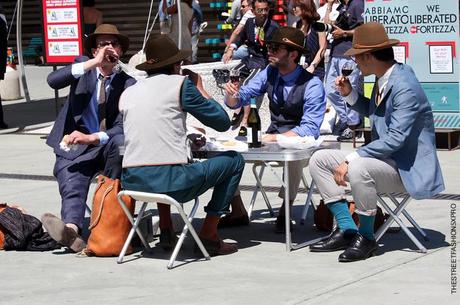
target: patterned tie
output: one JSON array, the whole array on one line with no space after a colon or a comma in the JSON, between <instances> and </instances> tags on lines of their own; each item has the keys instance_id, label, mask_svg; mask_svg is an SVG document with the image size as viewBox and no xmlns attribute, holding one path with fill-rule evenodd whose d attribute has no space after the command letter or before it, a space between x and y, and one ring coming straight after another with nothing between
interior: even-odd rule
<instances>
[{"instance_id":1,"label":"patterned tie","mask_svg":"<svg viewBox=\"0 0 460 305\"><path fill-rule=\"evenodd\" d=\"M284 86L284 81L282 77L279 77L277 87L276 85L275 96L276 96L278 105L282 108L284 105L284 96L283 92Z\"/></svg>"},{"instance_id":2,"label":"patterned tie","mask_svg":"<svg viewBox=\"0 0 460 305\"><path fill-rule=\"evenodd\" d=\"M105 85L106 81L111 77L107 76L103 76L101 73L98 78L101 82L99 90L98 107L98 116L100 127L100 131L105 131L106 129L106 96Z\"/></svg>"},{"instance_id":3,"label":"patterned tie","mask_svg":"<svg viewBox=\"0 0 460 305\"><path fill-rule=\"evenodd\" d=\"M264 46L265 36L265 34L263 26L261 27L257 27L256 32L256 41L262 46Z\"/></svg>"}]
</instances>

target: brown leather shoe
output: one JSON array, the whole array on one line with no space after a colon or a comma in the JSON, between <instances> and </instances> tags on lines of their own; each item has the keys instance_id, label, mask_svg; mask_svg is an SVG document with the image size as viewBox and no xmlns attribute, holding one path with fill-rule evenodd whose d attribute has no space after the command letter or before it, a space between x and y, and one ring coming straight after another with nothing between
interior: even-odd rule
<instances>
[{"instance_id":1,"label":"brown leather shoe","mask_svg":"<svg viewBox=\"0 0 460 305\"><path fill-rule=\"evenodd\" d=\"M210 256L226 255L234 253L238 251L238 249L236 245L223 242L224 241L220 239L215 241L206 239L200 237L201 241L202 241L203 245L208 252ZM197 244L195 247L195 252L199 253L201 252Z\"/></svg>"},{"instance_id":2,"label":"brown leather shoe","mask_svg":"<svg viewBox=\"0 0 460 305\"><path fill-rule=\"evenodd\" d=\"M66 226L64 222L53 214L47 213L41 217L42 223L49 235L56 241L63 246L70 248L72 251L77 253L83 250L86 246L85 241L72 229Z\"/></svg>"}]
</instances>

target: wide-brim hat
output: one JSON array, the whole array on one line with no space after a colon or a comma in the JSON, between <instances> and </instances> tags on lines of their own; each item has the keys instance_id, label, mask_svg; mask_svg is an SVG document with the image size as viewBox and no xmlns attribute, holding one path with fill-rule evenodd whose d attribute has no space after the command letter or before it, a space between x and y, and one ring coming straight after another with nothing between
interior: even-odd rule
<instances>
[{"instance_id":1,"label":"wide-brim hat","mask_svg":"<svg viewBox=\"0 0 460 305\"><path fill-rule=\"evenodd\" d=\"M294 49L302 53L308 53L308 49L304 47L304 41L305 37L302 31L298 29L291 27L280 27L274 32L270 40L265 41L268 44L279 44L287 46L292 49Z\"/></svg>"},{"instance_id":2,"label":"wide-brim hat","mask_svg":"<svg viewBox=\"0 0 460 305\"><path fill-rule=\"evenodd\" d=\"M345 56L353 56L365 53L379 50L388 48L396 45L400 43L400 41L396 39L389 39L389 38L382 24L375 22L370 22L360 26L356 28L354 32L352 44L352 48L345 52Z\"/></svg>"},{"instance_id":3,"label":"wide-brim hat","mask_svg":"<svg viewBox=\"0 0 460 305\"><path fill-rule=\"evenodd\" d=\"M100 24L96 29L96 30L85 39L84 44L85 49L89 52L91 52L91 48L96 48L96 40L97 36L102 35L112 35L116 36L120 43L121 48L124 54L128 49L129 47L129 38L126 36L120 33L115 25L109 24Z\"/></svg>"},{"instance_id":4,"label":"wide-brim hat","mask_svg":"<svg viewBox=\"0 0 460 305\"><path fill-rule=\"evenodd\" d=\"M158 34L154 35L151 35L147 42L145 47L146 61L136 66L136 69L145 71L152 72L171 65L187 58L191 56L192 52L191 50L180 50L173 41L167 35L163 34Z\"/></svg>"}]
</instances>

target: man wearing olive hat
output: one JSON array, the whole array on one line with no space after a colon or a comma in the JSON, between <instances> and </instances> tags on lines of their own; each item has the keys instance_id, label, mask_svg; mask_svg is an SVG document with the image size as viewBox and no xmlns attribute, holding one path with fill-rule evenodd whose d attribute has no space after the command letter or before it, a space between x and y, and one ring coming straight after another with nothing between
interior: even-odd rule
<instances>
[{"instance_id":1,"label":"man wearing olive hat","mask_svg":"<svg viewBox=\"0 0 460 305\"><path fill-rule=\"evenodd\" d=\"M373 75L377 77L370 100L354 90L346 77L341 76L336 79L336 88L352 108L370 119L372 131L372 139L370 143L349 154L338 150L324 150L316 152L310 160L310 172L324 201L336 219L338 227L327 240L311 246L310 250L314 252L326 252L345 250L338 258L340 262L348 262L366 259L374 253L378 247L374 237L374 222L376 213L377 193L407 192L415 199L427 199L443 191L444 185L441 170L436 152L433 117L431 106L412 69L409 66L395 62L392 46L399 44L398 40L388 38L384 28L380 23L371 22L356 28L351 49L344 54L354 56L359 69L364 76ZM359 230L355 225L348 210L344 187L349 182L359 218Z\"/></svg>"},{"instance_id":2,"label":"man wearing olive hat","mask_svg":"<svg viewBox=\"0 0 460 305\"><path fill-rule=\"evenodd\" d=\"M50 73L47 79L49 85L54 89L61 89L70 85L70 90L68 99L58 116L46 143L53 148L56 156L56 160L53 172L57 180L62 200L61 216L62 220L50 214L45 214L42 218L44 226L52 237L63 245L69 247L72 251L79 252L84 248L85 244L79 235L82 229L89 186L94 175L102 170L104 175L115 179L121 176L121 157L117 148L123 144L123 131L122 120L118 108L119 97L126 88L134 84L135 80L123 72L114 73L114 68L118 60L129 47L129 38L119 33L115 25L107 24L101 24L84 42L86 53L94 55L91 59L85 56L75 58L75 63Z\"/></svg>"},{"instance_id":3,"label":"man wearing olive hat","mask_svg":"<svg viewBox=\"0 0 460 305\"><path fill-rule=\"evenodd\" d=\"M166 35L151 35L145 49L147 61L135 67L147 72L149 77L126 90L120 100L120 110L123 115L123 122L125 134L125 152L123 162L122 187L131 190L166 194L179 202L186 202L192 200L212 187L214 188L211 199L205 208L207 214L201 230L198 234L210 256L231 254L237 251L237 246L222 241L217 232L217 226L221 215L227 213L230 203L234 200L241 200L239 195L234 195L244 170L244 160L239 153L232 151L226 152L202 162L190 163L189 148L186 132L186 120L188 112L205 125L222 132L230 128L230 121L225 111L205 90L200 76L188 70L182 72L188 76L180 75L181 62L190 56L191 51L179 50L173 41ZM173 230L169 205L158 203L161 235L159 245L166 250L173 249L177 239Z\"/></svg>"},{"instance_id":4,"label":"man wearing olive hat","mask_svg":"<svg viewBox=\"0 0 460 305\"><path fill-rule=\"evenodd\" d=\"M326 106L324 87L320 79L303 69L298 63L302 54L309 51L303 47L304 35L300 30L289 27L281 27L274 32L271 40L267 41L269 65L246 84L240 87L230 82L226 83L226 104L231 108L237 108L249 104L251 96L261 96L267 92L271 116L271 122L262 141L267 142L275 142L277 133L287 136L312 136L316 138L319 136L320 126L323 120ZM291 205L296 197L305 161L289 162L290 183L289 196ZM285 231L284 210L284 202L276 222L276 232L281 233ZM282 189L279 196L284 199L284 189ZM232 97L239 91L239 98ZM233 215L237 218L242 215Z\"/></svg>"}]
</instances>

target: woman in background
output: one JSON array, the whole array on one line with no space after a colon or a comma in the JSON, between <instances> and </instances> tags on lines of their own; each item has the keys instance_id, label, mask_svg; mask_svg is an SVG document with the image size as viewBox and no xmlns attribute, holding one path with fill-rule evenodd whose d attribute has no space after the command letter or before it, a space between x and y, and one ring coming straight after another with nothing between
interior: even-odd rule
<instances>
[{"instance_id":1,"label":"woman in background","mask_svg":"<svg viewBox=\"0 0 460 305\"><path fill-rule=\"evenodd\" d=\"M304 66L307 71L317 76L323 81L325 73L324 60L324 54L327 48L326 33L324 32L317 32L312 26L312 24L320 19L316 6L313 0L294 0L294 8L293 8L295 16L299 17L300 19L297 23L296 27L300 29L305 35L304 46L306 48L310 51L308 54L304 54L305 60Z\"/></svg>"}]
</instances>

